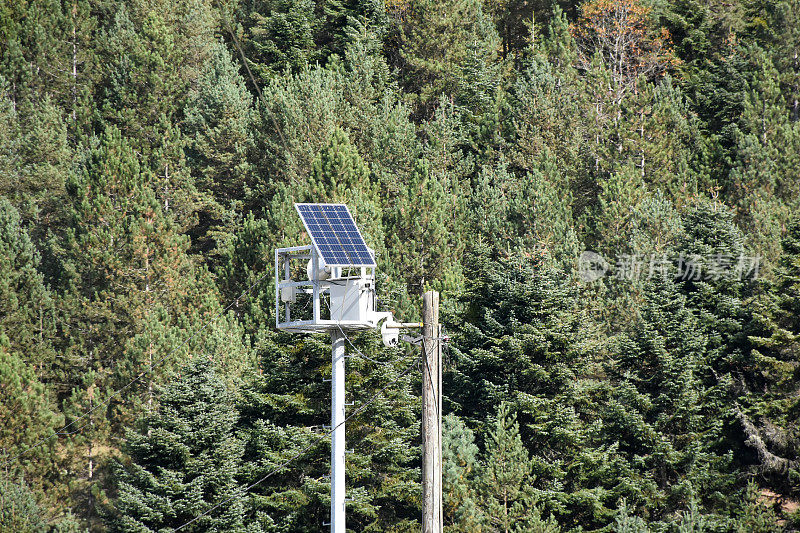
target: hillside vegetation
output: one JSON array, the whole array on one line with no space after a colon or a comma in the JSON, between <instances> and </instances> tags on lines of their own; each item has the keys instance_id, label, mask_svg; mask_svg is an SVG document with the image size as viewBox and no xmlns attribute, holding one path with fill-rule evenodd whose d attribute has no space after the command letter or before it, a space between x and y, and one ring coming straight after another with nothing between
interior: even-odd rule
<instances>
[{"instance_id":1,"label":"hillside vegetation","mask_svg":"<svg viewBox=\"0 0 800 533\"><path fill-rule=\"evenodd\" d=\"M419 320L422 292L440 290L448 342L444 359L444 507L447 532L778 532L800 528L800 2L784 0L0 0L0 531L167 532L198 518L181 532L318 532L329 519L329 444L323 428L330 420L330 338L289 334L274 329L274 248L308 244L294 202L344 202L378 256L378 306L405 321ZM417 347L384 348L375 332L349 335L346 386L350 412L377 395L347 426L348 528L360 532L420 531L420 387Z\"/></svg>"}]
</instances>

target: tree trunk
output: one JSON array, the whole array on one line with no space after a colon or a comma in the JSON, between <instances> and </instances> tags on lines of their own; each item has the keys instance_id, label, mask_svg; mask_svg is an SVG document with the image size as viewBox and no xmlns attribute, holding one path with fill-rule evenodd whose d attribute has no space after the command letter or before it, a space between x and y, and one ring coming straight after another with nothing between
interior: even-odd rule
<instances>
[{"instance_id":1,"label":"tree trunk","mask_svg":"<svg viewBox=\"0 0 800 533\"><path fill-rule=\"evenodd\" d=\"M73 98L73 107L71 115L72 116L73 124L76 120L77 98L78 93L77 84L77 34L76 30L77 8L77 2L73 0L72 15L72 72L73 84L72 88Z\"/></svg>"}]
</instances>

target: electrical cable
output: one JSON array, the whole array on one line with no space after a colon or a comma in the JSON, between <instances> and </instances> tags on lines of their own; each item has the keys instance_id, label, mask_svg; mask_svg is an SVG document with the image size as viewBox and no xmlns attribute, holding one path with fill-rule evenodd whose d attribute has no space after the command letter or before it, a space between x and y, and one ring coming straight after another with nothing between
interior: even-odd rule
<instances>
[{"instance_id":1,"label":"electrical cable","mask_svg":"<svg viewBox=\"0 0 800 533\"><path fill-rule=\"evenodd\" d=\"M414 368L416 361L414 361L389 383L376 393L366 402L352 412L341 422L304 447L291 458L274 468L261 478L242 489L245 493L254 487L260 484L302 456L308 451L328 437L337 429L377 400L382 394ZM238 496L233 496L220 502L194 518L176 528L174 531L179 531L233 500Z\"/></svg>"},{"instance_id":2,"label":"electrical cable","mask_svg":"<svg viewBox=\"0 0 800 533\"><path fill-rule=\"evenodd\" d=\"M357 354L360 357L375 364L386 366L391 366L393 362L388 362L380 361L373 359L367 356L353 344L349 337L337 322L338 328L345 338L350 346Z\"/></svg>"},{"instance_id":3,"label":"electrical cable","mask_svg":"<svg viewBox=\"0 0 800 533\"><path fill-rule=\"evenodd\" d=\"M51 440L55 437L71 435L86 427L91 421L72 431L64 432L69 428L89 416L100 408L109 404L115 398L148 373L152 372L153 368L168 358L174 353L185 346L212 323L222 316L243 298L249 295L251 291L267 277L271 272L268 270L254 282L229 304L206 322L179 345L168 351L165 355L148 365L148 369L141 372L125 385L116 391L104 401L98 404L82 415L52 434L39 440L21 452L3 461L0 465L4 467L13 461L26 454L30 451Z\"/></svg>"},{"instance_id":4,"label":"electrical cable","mask_svg":"<svg viewBox=\"0 0 800 533\"><path fill-rule=\"evenodd\" d=\"M341 326L337 323L337 327L350 345L356 352L361 357L373 363L381 365L391 365L391 362L383 362L372 359L364 354L355 346ZM437 389L434 385L432 379L432 374L428 360L429 351L424 348L424 341L423 346L424 355L423 359L427 372L428 378L432 391ZM434 404L437 417L440 417L438 395ZM441 342L441 337L440 333L436 333L436 337L434 337L437 341ZM326 302L329 312L332 311L329 304ZM435 344L431 343L431 349L434 349ZM441 390L437 392L441 395ZM343 298L342 307L344 303L344 299Z\"/></svg>"}]
</instances>

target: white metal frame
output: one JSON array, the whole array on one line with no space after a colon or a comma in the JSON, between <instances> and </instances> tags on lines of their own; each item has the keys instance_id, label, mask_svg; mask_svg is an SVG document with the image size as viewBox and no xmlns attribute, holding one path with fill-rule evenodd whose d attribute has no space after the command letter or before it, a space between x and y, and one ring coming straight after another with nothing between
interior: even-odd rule
<instances>
[{"instance_id":1,"label":"white metal frame","mask_svg":"<svg viewBox=\"0 0 800 533\"><path fill-rule=\"evenodd\" d=\"M300 333L320 333L333 330L363 330L377 328L378 313L366 321L336 320L322 318L321 297L329 291L332 283L350 280L358 278L371 280L374 291L375 267L353 267L359 271L359 276L344 276L343 273L349 269L341 267L331 267L331 278L324 280L312 279L292 280L291 275L291 261L312 261L311 271L315 276L320 270L320 257L312 245L275 249L275 310L276 328L283 330ZM312 318L308 320L292 320L292 302L283 302L281 297L282 289L290 289L312 295ZM372 300L372 310L376 309L373 291Z\"/></svg>"}]
</instances>

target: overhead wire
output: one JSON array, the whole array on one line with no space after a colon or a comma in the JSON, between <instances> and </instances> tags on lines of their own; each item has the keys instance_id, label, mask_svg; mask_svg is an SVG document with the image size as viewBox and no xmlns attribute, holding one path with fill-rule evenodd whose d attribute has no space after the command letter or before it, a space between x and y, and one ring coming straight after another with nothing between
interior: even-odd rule
<instances>
[{"instance_id":1,"label":"overhead wire","mask_svg":"<svg viewBox=\"0 0 800 533\"><path fill-rule=\"evenodd\" d=\"M75 434L87 426L92 421L90 420L75 430L69 432L65 431L80 421L88 417L102 407L109 405L111 401L134 384L177 351L184 347L213 322L222 316L242 299L249 295L251 291L267 277L271 272L268 270L224 308L205 322L204 324L181 343L170 350L160 358L148 365L147 370L143 370L125 385L113 393L104 401L98 404L68 424L55 431L50 435L43 437L33 444L15 455L4 460L0 465L5 466L54 438Z\"/></svg>"},{"instance_id":2,"label":"overhead wire","mask_svg":"<svg viewBox=\"0 0 800 533\"><path fill-rule=\"evenodd\" d=\"M375 364L386 366L391 366L393 362L387 361L379 361L371 358L367 356L360 350L355 346L347 334L339 324L337 323L338 328L348 343L351 347L357 354L360 357Z\"/></svg>"},{"instance_id":3,"label":"overhead wire","mask_svg":"<svg viewBox=\"0 0 800 533\"><path fill-rule=\"evenodd\" d=\"M362 358L376 364L389 366L393 364L389 362L378 361L367 356L355 346L340 324L337 323L336 325L352 349ZM430 355L430 351L425 347L424 341L422 344L424 354L423 361L427 371L428 378L432 391L439 388L434 386L431 369L428 360L428 356ZM438 395L441 395L441 390L438 390L437 398L434 404L437 416L437 418L440 417ZM436 336L431 338L441 342L442 338L443 338L441 334L441 326L439 326L439 332L435 333ZM326 305L330 311L332 311L328 302L326 301ZM431 351L437 345L431 343ZM441 371L441 360L440 362L440 373ZM344 300L341 305L344 306Z\"/></svg>"}]
</instances>

